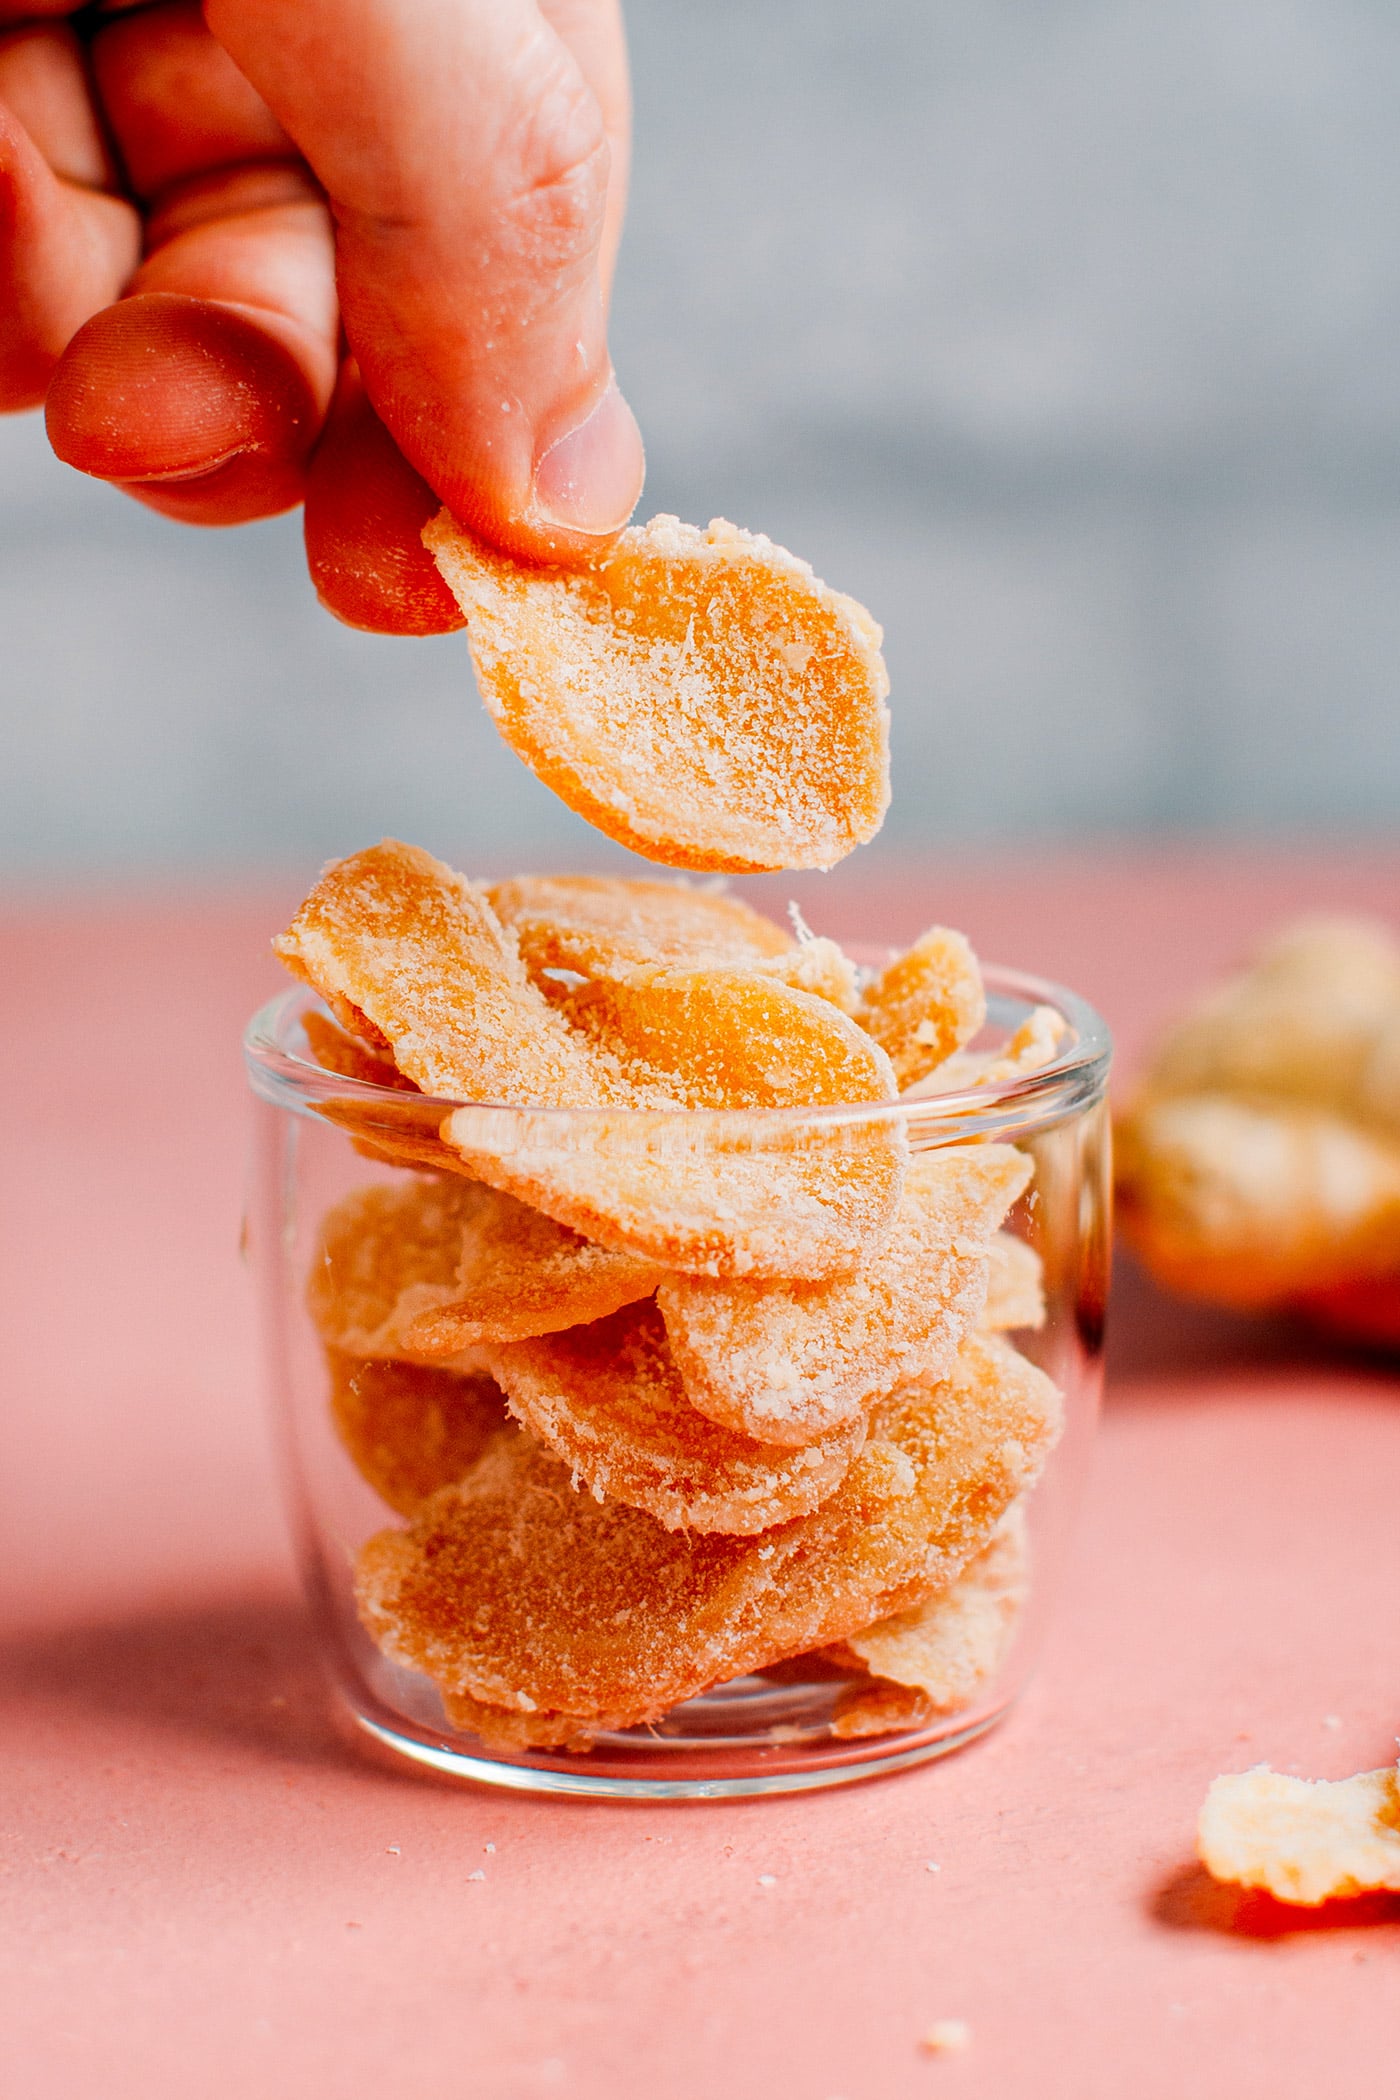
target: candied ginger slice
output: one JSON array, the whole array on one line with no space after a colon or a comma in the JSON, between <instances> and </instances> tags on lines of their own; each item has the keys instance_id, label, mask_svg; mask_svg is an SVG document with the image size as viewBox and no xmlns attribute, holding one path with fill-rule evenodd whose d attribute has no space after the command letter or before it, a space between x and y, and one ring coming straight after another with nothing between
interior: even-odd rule
<instances>
[{"instance_id":1,"label":"candied ginger slice","mask_svg":"<svg viewBox=\"0 0 1400 2100\"><path fill-rule=\"evenodd\" d=\"M975 1146L916 1155L907 1169L903 1199L889 1236L867 1254L854 1274L823 1283L720 1281L679 1276L664 1280L656 1294L678 1368L695 1408L729 1429L776 1443L802 1445L850 1420L903 1379L921 1373L937 1375L949 1368L966 1329L976 1322L986 1292L991 1235L1030 1180L1031 1162L1010 1146Z\"/></svg>"},{"instance_id":2,"label":"candied ginger slice","mask_svg":"<svg viewBox=\"0 0 1400 2100\"><path fill-rule=\"evenodd\" d=\"M647 1513L572 1489L569 1467L518 1430L495 1436L470 1474L426 1503L406 1530L380 1532L361 1549L357 1565L357 1598L364 1623L387 1657L432 1676L448 1700L469 1698L494 1708L635 1726L717 1683L837 1640L951 1582L1000 1515L1035 1479L1059 1430L1059 1399L1051 1382L1002 1343L973 1336L946 1381L903 1386L874 1412L869 1439L839 1486L815 1512L753 1538L668 1531Z\"/></svg>"},{"instance_id":3,"label":"candied ginger slice","mask_svg":"<svg viewBox=\"0 0 1400 2100\"><path fill-rule=\"evenodd\" d=\"M350 1002L390 1047L395 1066L425 1091L474 1100L557 1106L594 1106L634 1098L617 1068L572 1037L566 1023L529 979L515 947L480 888L419 849L387 840L328 867L274 947L282 960L332 1004Z\"/></svg>"},{"instance_id":4,"label":"candied ginger slice","mask_svg":"<svg viewBox=\"0 0 1400 2100\"><path fill-rule=\"evenodd\" d=\"M650 1295L666 1271L633 1255L600 1247L508 1194L483 1186L463 1236L454 1298L421 1311L404 1329L404 1342L413 1351L441 1354L550 1334L597 1320Z\"/></svg>"},{"instance_id":5,"label":"candied ginger slice","mask_svg":"<svg viewBox=\"0 0 1400 2100\"><path fill-rule=\"evenodd\" d=\"M1370 1891L1400 1891L1400 1774L1393 1765L1338 1781L1312 1781L1277 1773L1262 1765L1245 1772L1217 1777L1211 1784L1199 1817L1198 1848L1205 1867L1219 1880L1264 1889L1283 1902L1309 1906Z\"/></svg>"},{"instance_id":6,"label":"candied ginger slice","mask_svg":"<svg viewBox=\"0 0 1400 2100\"><path fill-rule=\"evenodd\" d=\"M859 1419L798 1452L717 1427L692 1408L667 1348L664 1326L653 1305L635 1305L591 1325L493 1351L492 1366L516 1417L556 1452L598 1497L608 1496L648 1512L669 1529L751 1535L813 1510L838 1485L865 1436Z\"/></svg>"},{"instance_id":7,"label":"candied ginger slice","mask_svg":"<svg viewBox=\"0 0 1400 2100\"><path fill-rule=\"evenodd\" d=\"M825 999L758 971L718 967L698 970L655 969L569 987L556 1002L575 1030L629 1072L698 1109L765 1109L893 1100L896 1090L889 1061L863 1030Z\"/></svg>"},{"instance_id":8,"label":"candied ginger slice","mask_svg":"<svg viewBox=\"0 0 1400 2100\"><path fill-rule=\"evenodd\" d=\"M889 1055L900 1089L908 1089L974 1037L985 1017L985 994L978 962L964 935L935 926L892 962L865 990L857 1010L861 1024Z\"/></svg>"},{"instance_id":9,"label":"candied ginger slice","mask_svg":"<svg viewBox=\"0 0 1400 2100\"><path fill-rule=\"evenodd\" d=\"M993 1236L990 1253L987 1298L978 1324L985 1330L1000 1331L1041 1328L1046 1317L1042 1261L1034 1248L1013 1234L1000 1231Z\"/></svg>"},{"instance_id":10,"label":"candied ginger slice","mask_svg":"<svg viewBox=\"0 0 1400 2100\"><path fill-rule=\"evenodd\" d=\"M315 1061L323 1069L344 1077L394 1090L416 1092L415 1083L400 1072L391 1059L372 1050L366 1042L340 1028L326 1016L312 1009L302 1016L302 1026Z\"/></svg>"},{"instance_id":11,"label":"candied ginger slice","mask_svg":"<svg viewBox=\"0 0 1400 2100\"><path fill-rule=\"evenodd\" d=\"M848 1638L844 1646L874 1677L919 1690L933 1711L952 1712L968 1707L1005 1661L1029 1588L1029 1538L1024 1505L1018 1501L1005 1513L987 1541L950 1586L920 1604L889 1617Z\"/></svg>"},{"instance_id":12,"label":"candied ginger slice","mask_svg":"<svg viewBox=\"0 0 1400 2100\"><path fill-rule=\"evenodd\" d=\"M585 976L660 965L697 966L758 964L790 955L793 945L786 931L736 897L683 882L581 875L549 876L521 876L491 885L486 893L501 922L516 933L522 958L532 974L549 969L569 970Z\"/></svg>"},{"instance_id":13,"label":"candied ginger slice","mask_svg":"<svg viewBox=\"0 0 1400 2100\"><path fill-rule=\"evenodd\" d=\"M855 1116L828 1126L798 1119L779 1133L736 1115L718 1119L721 1129L678 1115L579 1118L567 1127L557 1118L503 1120L498 1112L462 1108L447 1118L442 1132L467 1172L516 1196L593 1241L690 1274L821 1278L848 1270L888 1231L899 1201L908 1142L900 1124Z\"/></svg>"},{"instance_id":14,"label":"candied ginger slice","mask_svg":"<svg viewBox=\"0 0 1400 2100\"><path fill-rule=\"evenodd\" d=\"M324 1342L360 1357L439 1358L466 1344L454 1344L445 1349L415 1346L408 1332L419 1315L453 1303L460 1297L460 1270L464 1241L482 1207L493 1199L493 1192L461 1178L411 1178L364 1185L333 1206L323 1220L307 1279L307 1307Z\"/></svg>"},{"instance_id":15,"label":"candied ginger slice","mask_svg":"<svg viewBox=\"0 0 1400 2100\"><path fill-rule=\"evenodd\" d=\"M979 1052L961 1051L953 1054L916 1084L905 1089L905 1099L927 1097L946 1092L1003 1085L1030 1076L1053 1062L1070 1029L1059 1011L1049 1006L1036 1006L1000 1050Z\"/></svg>"},{"instance_id":16,"label":"candied ginger slice","mask_svg":"<svg viewBox=\"0 0 1400 2100\"><path fill-rule=\"evenodd\" d=\"M422 534L464 615L481 696L507 743L566 803L604 832L652 860L691 869L762 870L829 867L877 831L889 801L887 686L878 628L861 606L821 584L806 564L769 541L716 519L705 532L664 515L629 530L590 568L526 567L476 542L443 510Z\"/></svg>"},{"instance_id":17,"label":"candied ginger slice","mask_svg":"<svg viewBox=\"0 0 1400 2100\"><path fill-rule=\"evenodd\" d=\"M438 1367L386 1359L367 1359L327 1346L332 1418L341 1441L363 1478L390 1507L402 1515L411 1515L430 1494L465 1477L506 1417L504 1397L492 1378L483 1372L461 1375Z\"/></svg>"}]
</instances>

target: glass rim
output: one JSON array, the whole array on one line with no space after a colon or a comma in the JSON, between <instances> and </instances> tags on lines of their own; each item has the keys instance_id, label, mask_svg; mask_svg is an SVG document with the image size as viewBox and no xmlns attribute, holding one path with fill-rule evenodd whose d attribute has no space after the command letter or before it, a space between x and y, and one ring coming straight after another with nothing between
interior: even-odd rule
<instances>
[{"instance_id":1,"label":"glass rim","mask_svg":"<svg viewBox=\"0 0 1400 2100\"><path fill-rule=\"evenodd\" d=\"M271 998L251 1017L243 1036L245 1062L254 1094L272 1105L307 1115L330 1099L403 1108L406 1102L448 1114L461 1110L528 1123L532 1130L606 1128L611 1132L671 1129L693 1132L772 1131L855 1125L865 1128L894 1121L936 1126L951 1139L1060 1120L1093 1104L1104 1092L1113 1045L1107 1024L1087 1000L1049 980L1001 965L981 965L988 996L1054 1009L1069 1026L1069 1044L1045 1065L1001 1081L888 1100L745 1109L580 1108L480 1101L394 1088L332 1072L287 1045L290 1031L306 1010L334 1016L308 986L294 985Z\"/></svg>"}]
</instances>

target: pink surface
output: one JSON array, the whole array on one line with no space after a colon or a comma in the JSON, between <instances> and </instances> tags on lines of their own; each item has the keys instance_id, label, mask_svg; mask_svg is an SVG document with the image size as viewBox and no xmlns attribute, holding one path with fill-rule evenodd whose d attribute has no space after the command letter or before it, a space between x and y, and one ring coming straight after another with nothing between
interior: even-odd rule
<instances>
[{"instance_id":1,"label":"pink surface","mask_svg":"<svg viewBox=\"0 0 1400 2100\"><path fill-rule=\"evenodd\" d=\"M0 2090L8 2096L416 2095L428 2087L485 2096L658 2094L664 2100L898 2100L936 2090L1088 2100L1242 2100L1382 2090L1400 2042L1400 1904L1381 1898L1311 1917L1213 1888L1192 1864L1193 1817L1210 1776L1257 1761L1329 1777L1392 1757L1400 1713L1394 1601L1400 1590L1400 1378L1269 1331L1167 1305L1134 1280L1120 1293L1108 1415L1075 1568L1039 1682L1005 1729L946 1764L828 1796L662 1810L505 1799L381 1768L342 1736L327 1707L292 1587L260 1421L251 1301L236 1255L245 1119L234 1039L247 1010L277 979L260 952L286 895L179 908L153 900L12 912L0 948L11 1026L5 1033L4 1405L0 1426L6 1862L0 1968ZM934 916L965 925L986 953L1063 977L1102 1005L1126 1045L1256 934L1299 907L1395 908L1398 857L1135 855L926 871L883 885L896 932ZM881 898L852 876L799 887L818 927L870 934ZM967 2053L932 2061L918 2038L946 2017L971 2024Z\"/></svg>"}]
</instances>

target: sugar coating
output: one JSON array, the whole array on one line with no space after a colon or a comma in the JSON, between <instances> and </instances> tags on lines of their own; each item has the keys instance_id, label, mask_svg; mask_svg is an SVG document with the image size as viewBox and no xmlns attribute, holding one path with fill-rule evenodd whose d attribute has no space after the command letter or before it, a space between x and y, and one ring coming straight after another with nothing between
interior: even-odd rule
<instances>
[{"instance_id":1,"label":"sugar coating","mask_svg":"<svg viewBox=\"0 0 1400 2100\"><path fill-rule=\"evenodd\" d=\"M1263 1764L1247 1772L1217 1777L1211 1784L1199 1817L1198 1844L1201 1860L1217 1879L1267 1890L1283 1902L1309 1906L1369 1891L1400 1891L1400 1776L1393 1765L1336 1782L1312 1781L1276 1773Z\"/></svg>"},{"instance_id":2,"label":"sugar coating","mask_svg":"<svg viewBox=\"0 0 1400 2100\"><path fill-rule=\"evenodd\" d=\"M887 679L877 625L856 602L825 587L802 561L765 539L717 519L703 532L666 515L624 532L607 555L587 569L526 568L471 540L444 509L422 534L464 615L481 695L507 743L562 799L601 830L652 860L691 869L762 870L829 867L877 831L889 801Z\"/></svg>"},{"instance_id":3,"label":"sugar coating","mask_svg":"<svg viewBox=\"0 0 1400 2100\"><path fill-rule=\"evenodd\" d=\"M889 1055L900 1089L907 1089L971 1040L985 1019L985 994L978 962L964 935L935 926L899 956L864 990L857 1011L860 1022Z\"/></svg>"},{"instance_id":4,"label":"sugar coating","mask_svg":"<svg viewBox=\"0 0 1400 2100\"><path fill-rule=\"evenodd\" d=\"M916 1155L909 1164L899 1211L886 1239L872 1248L853 1275L819 1283L724 1281L679 1277L664 1280L656 1294L676 1363L695 1408L729 1429L783 1444L801 1445L860 1415L871 1402L910 1375L940 1375L950 1367L964 1332L977 1320L986 1294L991 1236L1031 1177L1031 1162L1010 1146L976 1146Z\"/></svg>"},{"instance_id":5,"label":"sugar coating","mask_svg":"<svg viewBox=\"0 0 1400 2100\"><path fill-rule=\"evenodd\" d=\"M373 1360L327 1347L331 1413L339 1438L362 1476L394 1511L410 1516L430 1494L466 1475L506 1418L504 1397L488 1373L460 1374L439 1368L393 1360Z\"/></svg>"},{"instance_id":6,"label":"sugar coating","mask_svg":"<svg viewBox=\"0 0 1400 2100\"><path fill-rule=\"evenodd\" d=\"M556 1453L597 1497L608 1496L648 1512L669 1529L750 1535L811 1511L838 1486L865 1437L860 1417L796 1451L715 1426L692 1407L668 1349L665 1328L654 1304L634 1305L594 1324L493 1350L491 1364L515 1416Z\"/></svg>"},{"instance_id":7,"label":"sugar coating","mask_svg":"<svg viewBox=\"0 0 1400 2100\"><path fill-rule=\"evenodd\" d=\"M1013 1234L1000 1231L993 1236L989 1255L988 1290L979 1324L990 1332L1043 1327L1046 1316L1042 1261L1034 1248Z\"/></svg>"},{"instance_id":8,"label":"sugar coating","mask_svg":"<svg viewBox=\"0 0 1400 2100\"><path fill-rule=\"evenodd\" d=\"M365 1626L389 1658L432 1676L446 1695L520 1713L631 1725L658 1718L678 1702L729 1678L846 1637L953 1580L1004 1511L1035 1479L1058 1432L1061 1405L1052 1382L997 1339L973 1336L946 1381L902 1386L875 1410L868 1439L840 1485L814 1513L752 1538L668 1531L645 1512L574 1489L568 1466L522 1431L496 1435L468 1477L430 1498L405 1530L379 1533L360 1550L356 1593Z\"/></svg>"},{"instance_id":9,"label":"sugar coating","mask_svg":"<svg viewBox=\"0 0 1400 2100\"><path fill-rule=\"evenodd\" d=\"M920 1604L885 1619L848 1638L843 1652L881 1681L872 1693L858 1687L842 1696L833 1727L837 1735L886 1732L867 1725L876 1711L883 1721L900 1703L883 1696L890 1684L919 1695L920 1708L905 1702L897 1726L906 1727L968 1707L1002 1667L1023 1608L1029 1587L1029 1538L1024 1505L1019 1500L1005 1513L989 1539L949 1587Z\"/></svg>"}]
</instances>

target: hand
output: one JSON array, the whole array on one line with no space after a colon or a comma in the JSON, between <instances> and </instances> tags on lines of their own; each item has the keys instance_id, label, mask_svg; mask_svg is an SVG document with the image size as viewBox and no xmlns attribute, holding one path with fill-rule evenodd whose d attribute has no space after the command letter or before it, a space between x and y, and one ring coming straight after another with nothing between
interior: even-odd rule
<instances>
[{"instance_id":1,"label":"hand","mask_svg":"<svg viewBox=\"0 0 1400 2100\"><path fill-rule=\"evenodd\" d=\"M206 0L107 1L68 23L74 0L0 0L0 411L45 404L50 438L60 457L179 520L217 526L275 514L305 498L308 562L322 602L349 623L391 633L440 632L461 622L417 536L440 499L484 538L527 559L579 560L613 538L635 505L644 472L640 433L612 379L606 340L606 299L624 205L629 110L618 0Z\"/></svg>"}]
</instances>

